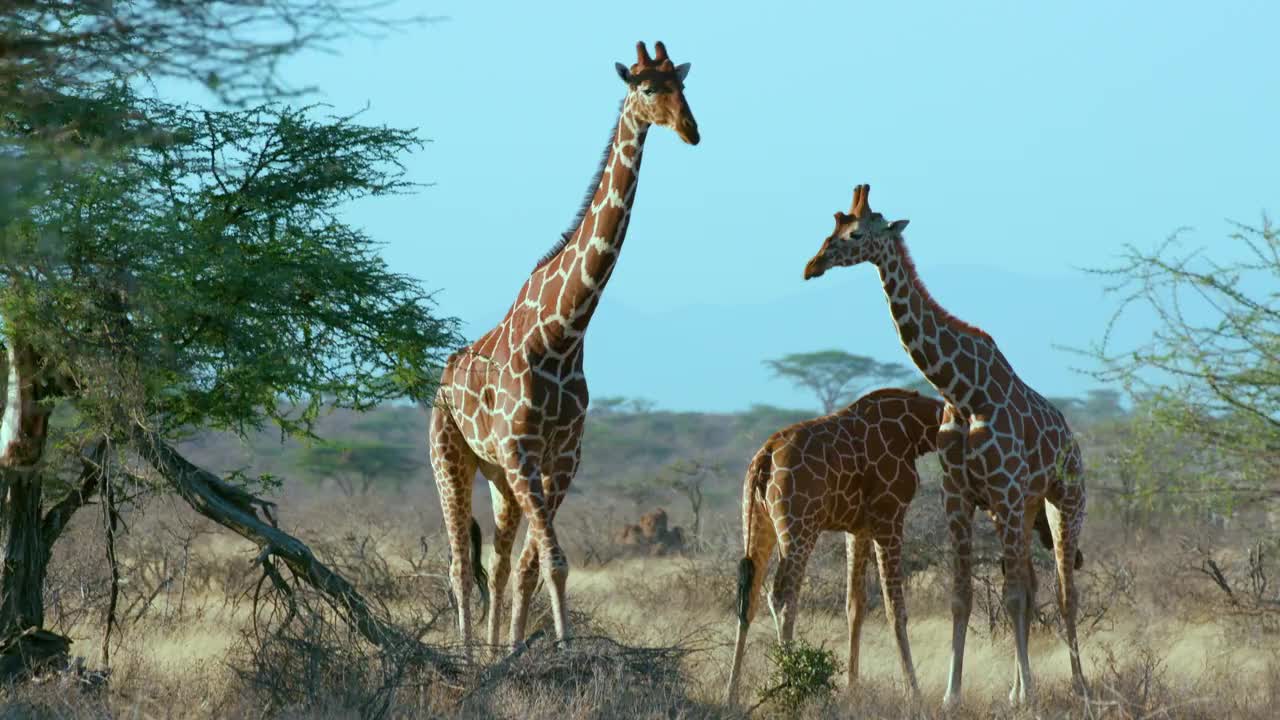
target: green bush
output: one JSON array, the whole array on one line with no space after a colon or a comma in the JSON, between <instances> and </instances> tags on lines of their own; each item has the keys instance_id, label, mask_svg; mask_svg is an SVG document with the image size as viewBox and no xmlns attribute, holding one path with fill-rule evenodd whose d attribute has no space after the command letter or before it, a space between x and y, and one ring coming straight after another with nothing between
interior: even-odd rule
<instances>
[{"instance_id":1,"label":"green bush","mask_svg":"<svg viewBox=\"0 0 1280 720\"><path fill-rule=\"evenodd\" d=\"M771 704L787 716L791 716L812 699L827 699L835 690L834 677L841 670L833 652L823 647L817 647L802 641L793 641L788 643L774 645L769 652L768 658L772 667L769 684L760 693L760 702Z\"/></svg>"}]
</instances>

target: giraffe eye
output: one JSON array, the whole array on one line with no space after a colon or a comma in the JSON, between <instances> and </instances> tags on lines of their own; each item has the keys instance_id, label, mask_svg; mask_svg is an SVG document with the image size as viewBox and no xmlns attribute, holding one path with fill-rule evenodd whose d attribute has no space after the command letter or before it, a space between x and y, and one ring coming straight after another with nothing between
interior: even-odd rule
<instances>
[{"instance_id":1,"label":"giraffe eye","mask_svg":"<svg viewBox=\"0 0 1280 720\"><path fill-rule=\"evenodd\" d=\"M657 92L654 88L647 86L642 88L642 93L647 96L652 96Z\"/></svg>"}]
</instances>

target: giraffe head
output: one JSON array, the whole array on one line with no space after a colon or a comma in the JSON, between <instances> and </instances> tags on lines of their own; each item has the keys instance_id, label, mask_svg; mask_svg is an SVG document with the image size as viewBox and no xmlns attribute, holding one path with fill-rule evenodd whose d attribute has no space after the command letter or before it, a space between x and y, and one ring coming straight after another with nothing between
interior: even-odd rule
<instances>
[{"instance_id":1,"label":"giraffe head","mask_svg":"<svg viewBox=\"0 0 1280 720\"><path fill-rule=\"evenodd\" d=\"M804 270L804 279L818 278L831 267L850 266L884 257L896 241L901 238L901 232L908 224L908 219L887 222L881 214L871 211L868 204L869 185L859 185L854 190L853 203L848 214L841 212L835 212L835 230L824 242L817 254L809 261Z\"/></svg>"},{"instance_id":2,"label":"giraffe head","mask_svg":"<svg viewBox=\"0 0 1280 720\"><path fill-rule=\"evenodd\" d=\"M626 104L637 120L648 124L664 126L673 129L683 141L692 145L698 144L700 137L697 124L684 95L684 81L691 67L689 63L675 65L668 56L663 42L656 42L654 57L650 57L644 43L640 41L637 45L637 62L629 68L620 63L615 63L616 71L629 88Z\"/></svg>"}]
</instances>

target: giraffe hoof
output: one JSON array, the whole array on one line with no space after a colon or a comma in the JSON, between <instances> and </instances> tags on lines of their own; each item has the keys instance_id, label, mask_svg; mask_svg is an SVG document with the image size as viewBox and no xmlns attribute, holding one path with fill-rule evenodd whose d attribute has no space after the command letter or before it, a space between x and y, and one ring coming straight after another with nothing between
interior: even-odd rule
<instances>
[{"instance_id":1,"label":"giraffe hoof","mask_svg":"<svg viewBox=\"0 0 1280 720\"><path fill-rule=\"evenodd\" d=\"M1016 686L1011 689L1008 697L1010 706L1016 708L1028 706L1030 703L1030 695L1024 692Z\"/></svg>"}]
</instances>

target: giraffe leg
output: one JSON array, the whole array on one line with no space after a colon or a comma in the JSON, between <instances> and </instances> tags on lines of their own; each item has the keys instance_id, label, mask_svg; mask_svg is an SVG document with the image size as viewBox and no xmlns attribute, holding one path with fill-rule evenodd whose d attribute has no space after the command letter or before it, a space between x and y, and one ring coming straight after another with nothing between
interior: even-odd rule
<instances>
[{"instance_id":1,"label":"giraffe leg","mask_svg":"<svg viewBox=\"0 0 1280 720\"><path fill-rule=\"evenodd\" d=\"M516 582L513 594L512 613L509 635L509 640L513 651L524 641L530 603L536 588L539 570L538 544L531 526L526 532L525 541L517 566Z\"/></svg>"},{"instance_id":2,"label":"giraffe leg","mask_svg":"<svg viewBox=\"0 0 1280 720\"><path fill-rule=\"evenodd\" d=\"M568 560L558 541L554 528L554 519L566 495L576 467L578 457L576 449L571 454L557 458L550 472L544 476L544 494L546 513L546 520L539 538L539 561L544 581L550 593L550 600L557 638L562 643L567 643L569 636L567 600L567 580L569 573Z\"/></svg>"},{"instance_id":3,"label":"giraffe leg","mask_svg":"<svg viewBox=\"0 0 1280 720\"><path fill-rule=\"evenodd\" d=\"M1077 692L1087 700L1088 694L1083 672L1077 637L1076 619L1078 598L1074 582L1075 560L1078 554L1079 536L1085 513L1085 496L1083 483L1077 478L1073 478L1056 502L1046 503L1045 512L1054 537L1055 558L1058 575L1058 601L1069 651L1073 683Z\"/></svg>"},{"instance_id":4,"label":"giraffe leg","mask_svg":"<svg viewBox=\"0 0 1280 720\"><path fill-rule=\"evenodd\" d=\"M744 508L744 539L746 547L744 557L739 563L738 596L739 619L736 636L734 653L726 697L726 705L735 706L749 627L758 610L761 591L770 556L776 544L776 533L766 508L760 502L748 510ZM749 494L747 502L753 502Z\"/></svg>"},{"instance_id":5,"label":"giraffe leg","mask_svg":"<svg viewBox=\"0 0 1280 720\"><path fill-rule=\"evenodd\" d=\"M953 572L951 605L953 626L952 639L952 653L944 699L944 706L950 707L960 703L967 629L972 607L972 523L974 508L966 493L969 483L964 457L967 431L954 407L948 406L944 412L943 423L937 435L940 461L943 471L942 484L944 509L951 541Z\"/></svg>"},{"instance_id":6,"label":"giraffe leg","mask_svg":"<svg viewBox=\"0 0 1280 720\"><path fill-rule=\"evenodd\" d=\"M495 522L494 550L489 579L491 605L487 630L487 643L492 647L496 647L500 640L499 635L507 605L506 590L511 573L511 554L521 519L519 504L503 479L494 472L495 477L490 477L490 490Z\"/></svg>"},{"instance_id":7,"label":"giraffe leg","mask_svg":"<svg viewBox=\"0 0 1280 720\"><path fill-rule=\"evenodd\" d=\"M901 557L902 519L898 518L889 531L876 538L875 546L887 619L893 629L898 647L903 675L909 685L913 697L919 698L919 688L912 661L907 630L907 613L904 596Z\"/></svg>"},{"instance_id":8,"label":"giraffe leg","mask_svg":"<svg viewBox=\"0 0 1280 720\"><path fill-rule=\"evenodd\" d=\"M859 671L861 629L866 615L867 603L865 581L867 564L871 554L871 539L869 535L849 533L846 537L846 547L848 576L846 594L846 607L848 626L849 656L847 674L848 686L856 684Z\"/></svg>"},{"instance_id":9,"label":"giraffe leg","mask_svg":"<svg viewBox=\"0 0 1280 720\"><path fill-rule=\"evenodd\" d=\"M450 575L451 587L458 610L458 627L465 654L470 659L471 586L475 579L472 571L470 538L472 487L477 465L476 459L459 430L445 410L437 409L432 413L431 430L431 463L444 517L451 552Z\"/></svg>"},{"instance_id":10,"label":"giraffe leg","mask_svg":"<svg viewBox=\"0 0 1280 720\"><path fill-rule=\"evenodd\" d=\"M775 575L774 585L770 598L770 606L774 612L779 644L786 644L793 640L799 602L800 591L806 565L816 540L816 532L802 532L799 536L783 531L779 533L780 560Z\"/></svg>"},{"instance_id":11,"label":"giraffe leg","mask_svg":"<svg viewBox=\"0 0 1280 720\"><path fill-rule=\"evenodd\" d=\"M1026 503L1014 481L1011 477L1004 486L1011 488L1006 496L1007 508L996 516L997 530L1001 540L1005 570L1003 597L1005 606L1013 626L1016 659L1014 681L1010 694L1010 702L1019 705L1030 702L1033 696L1033 687L1030 670L1028 645L1035 579L1031 569L1029 539L1030 524L1025 521Z\"/></svg>"}]
</instances>

